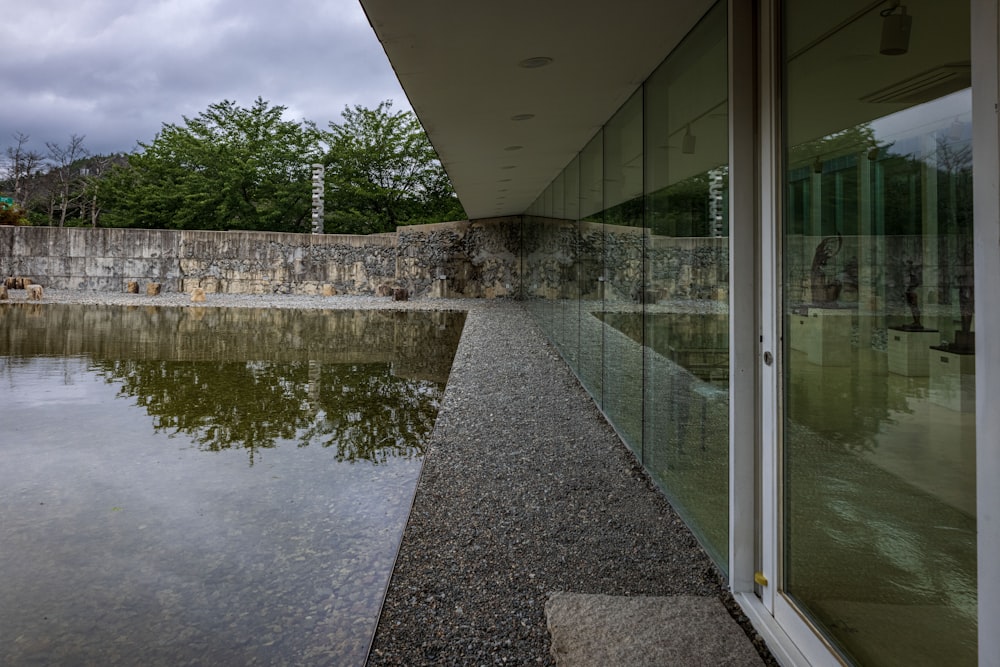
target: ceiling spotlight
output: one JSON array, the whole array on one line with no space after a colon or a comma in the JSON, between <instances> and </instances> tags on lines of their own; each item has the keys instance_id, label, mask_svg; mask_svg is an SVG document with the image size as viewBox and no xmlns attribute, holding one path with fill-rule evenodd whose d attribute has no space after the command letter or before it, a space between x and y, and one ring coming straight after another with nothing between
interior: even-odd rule
<instances>
[{"instance_id":1,"label":"ceiling spotlight","mask_svg":"<svg viewBox=\"0 0 1000 667\"><path fill-rule=\"evenodd\" d=\"M688 125L682 140L682 153L687 154L694 154L696 146L696 136L691 133L690 125Z\"/></svg>"},{"instance_id":2,"label":"ceiling spotlight","mask_svg":"<svg viewBox=\"0 0 1000 667\"><path fill-rule=\"evenodd\" d=\"M533 57L523 60L518 63L519 67L531 69L544 67L552 63L553 61L552 57L539 56Z\"/></svg>"},{"instance_id":3,"label":"ceiling spotlight","mask_svg":"<svg viewBox=\"0 0 1000 667\"><path fill-rule=\"evenodd\" d=\"M912 21L912 17L906 13L906 6L900 4L900 0L891 0L890 6L880 12L883 19L880 48L880 54L885 55L899 55L906 54L908 50ZM898 8L901 13L895 13Z\"/></svg>"}]
</instances>

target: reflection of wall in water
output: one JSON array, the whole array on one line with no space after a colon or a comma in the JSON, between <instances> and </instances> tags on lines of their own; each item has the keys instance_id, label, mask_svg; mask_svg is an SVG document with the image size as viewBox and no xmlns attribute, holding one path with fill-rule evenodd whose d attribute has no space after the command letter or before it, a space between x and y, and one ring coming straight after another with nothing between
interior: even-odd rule
<instances>
[{"instance_id":1,"label":"reflection of wall in water","mask_svg":"<svg viewBox=\"0 0 1000 667\"><path fill-rule=\"evenodd\" d=\"M641 313L599 313L600 319L637 342L643 343L664 357L683 367L701 380L727 387L729 375L728 316L672 313L646 313L644 318Z\"/></svg>"},{"instance_id":2,"label":"reflection of wall in water","mask_svg":"<svg viewBox=\"0 0 1000 667\"><path fill-rule=\"evenodd\" d=\"M265 360L282 362L315 361L326 363L393 363L396 374L439 382L446 382L465 318L465 313L438 311L320 311L316 310L183 307L70 306L61 304L0 304L5 322L0 349L5 354L20 356L43 354L60 346L66 354L108 359L206 360L229 361Z\"/></svg>"}]
</instances>

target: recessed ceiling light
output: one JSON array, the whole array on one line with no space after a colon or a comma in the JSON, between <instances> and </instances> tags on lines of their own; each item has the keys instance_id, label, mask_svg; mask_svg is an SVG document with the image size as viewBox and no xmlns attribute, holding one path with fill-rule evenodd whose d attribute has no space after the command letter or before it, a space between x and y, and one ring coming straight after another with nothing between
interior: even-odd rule
<instances>
[{"instance_id":1,"label":"recessed ceiling light","mask_svg":"<svg viewBox=\"0 0 1000 667\"><path fill-rule=\"evenodd\" d=\"M511 120L518 121L522 121L529 120L535 117L535 114L527 113L521 114L516 114L510 117Z\"/></svg>"},{"instance_id":2,"label":"recessed ceiling light","mask_svg":"<svg viewBox=\"0 0 1000 667\"><path fill-rule=\"evenodd\" d=\"M498 182L509 182L513 179L507 178L502 178L504 179L499 179Z\"/></svg>"},{"instance_id":3,"label":"recessed ceiling light","mask_svg":"<svg viewBox=\"0 0 1000 667\"><path fill-rule=\"evenodd\" d=\"M511 152L520 150L524 147L520 145L512 145L504 148L505 151L511 151Z\"/></svg>"},{"instance_id":4,"label":"recessed ceiling light","mask_svg":"<svg viewBox=\"0 0 1000 667\"><path fill-rule=\"evenodd\" d=\"M501 167L502 170L510 170L515 169L518 167L515 165L506 165Z\"/></svg>"},{"instance_id":5,"label":"recessed ceiling light","mask_svg":"<svg viewBox=\"0 0 1000 667\"><path fill-rule=\"evenodd\" d=\"M552 57L538 56L528 58L519 62L518 65L523 68L537 68L544 67L552 63L553 61Z\"/></svg>"}]
</instances>

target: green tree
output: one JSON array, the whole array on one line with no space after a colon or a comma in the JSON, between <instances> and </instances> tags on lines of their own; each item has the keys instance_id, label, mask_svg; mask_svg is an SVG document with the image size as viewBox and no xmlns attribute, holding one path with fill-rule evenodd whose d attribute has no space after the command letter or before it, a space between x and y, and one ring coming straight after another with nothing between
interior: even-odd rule
<instances>
[{"instance_id":1,"label":"green tree","mask_svg":"<svg viewBox=\"0 0 1000 667\"><path fill-rule=\"evenodd\" d=\"M284 106L272 106L260 97L247 109L227 100L214 104L194 118L184 117L184 124L165 124L151 144L140 144L141 151L129 157L128 166L112 168L103 183L94 187L104 225L157 228L224 230L228 229L309 232L311 204L310 165L321 158L319 135L311 123L283 120Z\"/></svg>"},{"instance_id":2,"label":"green tree","mask_svg":"<svg viewBox=\"0 0 1000 667\"><path fill-rule=\"evenodd\" d=\"M392 111L392 101L383 101L373 110L361 106L345 107L342 123L329 123L330 130L325 136L329 149L326 160L327 170L326 230L350 233L390 232L400 225L462 219L465 215L448 178L415 114L408 111Z\"/></svg>"}]
</instances>

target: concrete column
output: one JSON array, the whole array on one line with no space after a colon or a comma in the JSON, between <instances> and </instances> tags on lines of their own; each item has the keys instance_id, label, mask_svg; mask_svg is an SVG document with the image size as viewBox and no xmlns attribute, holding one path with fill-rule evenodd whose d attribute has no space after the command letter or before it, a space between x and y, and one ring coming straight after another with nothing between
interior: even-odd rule
<instances>
[{"instance_id":1,"label":"concrete column","mask_svg":"<svg viewBox=\"0 0 1000 667\"><path fill-rule=\"evenodd\" d=\"M938 303L938 289L941 278L938 265L938 237L939 233L938 206L938 163L936 137L932 134L926 134L923 139L923 158L920 176L922 193L921 202L922 285L917 292L920 304ZM934 322L924 322L925 327L937 328Z\"/></svg>"},{"instance_id":2,"label":"concrete column","mask_svg":"<svg viewBox=\"0 0 1000 667\"><path fill-rule=\"evenodd\" d=\"M323 164L312 164L312 233L321 235L324 231L324 194L325 196L324 182L325 168Z\"/></svg>"},{"instance_id":3,"label":"concrete column","mask_svg":"<svg viewBox=\"0 0 1000 667\"><path fill-rule=\"evenodd\" d=\"M874 289L874 282L878 269L874 263L875 257L875 248L880 239L874 238L872 207L873 202L872 183L872 163L867 152L858 155L858 180L859 184L858 203L858 228L857 235L859 342L859 347L864 348L870 344L877 306L877 295Z\"/></svg>"}]
</instances>

